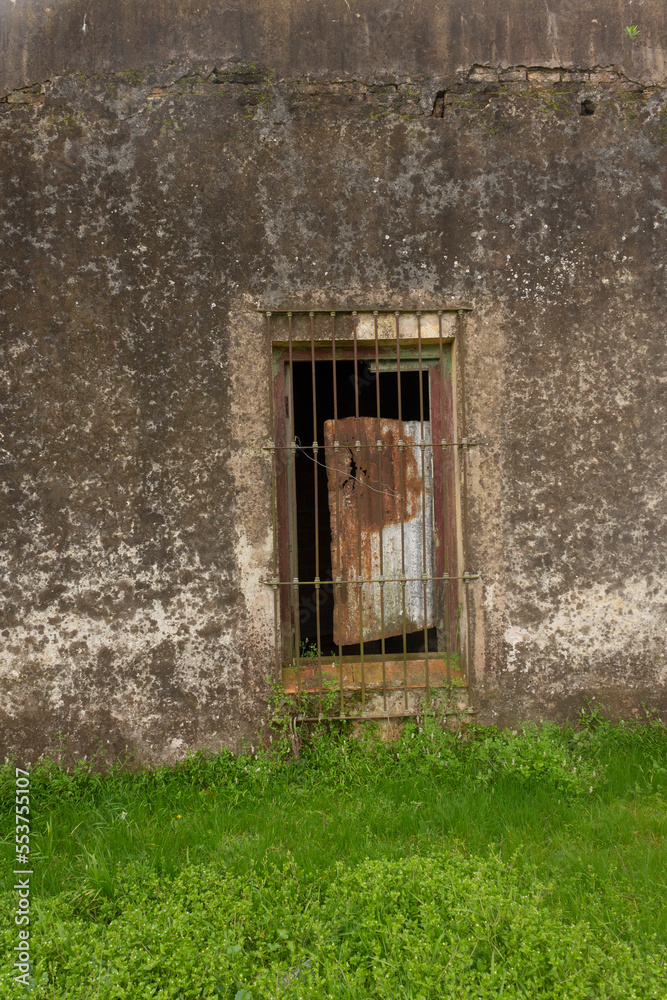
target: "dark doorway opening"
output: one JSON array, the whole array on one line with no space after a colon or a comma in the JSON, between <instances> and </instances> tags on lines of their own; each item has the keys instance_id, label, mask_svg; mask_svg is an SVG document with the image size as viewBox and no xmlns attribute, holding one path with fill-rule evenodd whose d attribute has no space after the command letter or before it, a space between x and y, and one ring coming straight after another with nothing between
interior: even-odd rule
<instances>
[{"instance_id":1,"label":"dark doorway opening","mask_svg":"<svg viewBox=\"0 0 667 1000\"><path fill-rule=\"evenodd\" d=\"M419 370L402 370L400 376L400 415L399 410L399 380L396 370L376 372L373 361L340 360L336 362L335 375L337 414L334 405L334 370L332 361L315 361L315 386L316 412L314 416L312 361L295 361L292 365L292 386L294 405L294 435L299 449L294 457L299 580L312 581L316 575L316 551L319 556L319 576L322 581L333 580L331 550L331 522L324 450L324 423L335 418L378 417L377 395L379 382L380 418L419 422L423 405L423 421L429 421L429 369L421 371L422 388L421 404L419 386L420 374ZM317 610L319 605L321 655L336 655L340 649L334 641L334 585L323 582L318 591L312 584L299 584L299 623L301 655L317 656ZM408 653L424 651L424 629L406 634L405 648ZM404 649L403 635L385 637L384 648L387 653L402 653ZM382 653L382 640L364 641L365 654ZM437 650L437 630L431 627L427 631L428 649ZM342 656L360 654L360 644L341 646ZM313 449L314 431L319 451ZM315 514L315 493L318 507L317 525ZM358 394L358 409L354 402Z\"/></svg>"}]
</instances>

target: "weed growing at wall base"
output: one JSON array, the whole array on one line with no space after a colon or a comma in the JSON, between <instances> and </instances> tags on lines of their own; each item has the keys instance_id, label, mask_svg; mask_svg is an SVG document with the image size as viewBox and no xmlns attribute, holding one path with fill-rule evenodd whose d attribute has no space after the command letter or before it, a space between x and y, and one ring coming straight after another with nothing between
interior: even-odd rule
<instances>
[{"instance_id":1,"label":"weed growing at wall base","mask_svg":"<svg viewBox=\"0 0 667 1000\"><path fill-rule=\"evenodd\" d=\"M407 725L397 741L386 744L366 729L359 738L320 726L303 739L296 759L288 739L275 749L248 748L246 754L193 755L176 766L134 772L119 766L104 775L84 763L70 771L44 760L31 771L32 934L29 996L42 1000L146 998L256 1000L267 998L476 998L665 1000L667 979L666 852L667 736L658 722L613 727L593 713L576 728L547 726L504 732L473 727L457 733L442 729L433 718ZM11 978L12 929L7 922L1 932L3 962L0 997L21 996ZM3 842L2 890L5 913L13 906L10 844ZM14 803L13 772L1 771L4 812Z\"/></svg>"}]
</instances>

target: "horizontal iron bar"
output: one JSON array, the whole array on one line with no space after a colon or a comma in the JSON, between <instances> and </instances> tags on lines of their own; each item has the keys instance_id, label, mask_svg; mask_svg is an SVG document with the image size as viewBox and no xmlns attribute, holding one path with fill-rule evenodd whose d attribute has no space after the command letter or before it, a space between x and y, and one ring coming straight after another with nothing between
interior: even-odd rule
<instances>
[{"instance_id":1,"label":"horizontal iron bar","mask_svg":"<svg viewBox=\"0 0 667 1000\"><path fill-rule=\"evenodd\" d=\"M256 310L268 316L277 315L290 315L294 314L309 315L355 315L359 313L385 315L418 315L438 313L455 313L472 311L471 305L453 303L446 306L439 305L435 306L423 306L418 309L404 308L399 309L366 307L362 308L318 309L310 309L302 307L293 308L283 307L268 309L264 306L258 305Z\"/></svg>"},{"instance_id":2,"label":"horizontal iron bar","mask_svg":"<svg viewBox=\"0 0 667 1000\"><path fill-rule=\"evenodd\" d=\"M354 447L367 448L377 450L401 449L417 447L431 448L450 447L470 447L479 446L481 442L469 439L463 439L459 441L450 442L442 441L438 442L414 441L410 443L381 444L373 443L354 445ZM286 445L277 445L273 444L262 446L262 450L271 451L285 450L294 451L320 451L326 448L333 449L340 448L348 451L350 446L337 443L327 447L323 444L301 445L291 443Z\"/></svg>"},{"instance_id":3,"label":"horizontal iron bar","mask_svg":"<svg viewBox=\"0 0 667 1000\"><path fill-rule=\"evenodd\" d=\"M402 718L424 718L424 712L413 712L408 711L401 713L393 713L362 715L341 715L327 716L323 715L315 716L294 716L294 722L345 721L354 721L358 722L367 721L386 720ZM437 715L450 716L468 716L477 714L476 710L470 709L466 709L462 711L450 711L438 712Z\"/></svg>"},{"instance_id":4,"label":"horizontal iron bar","mask_svg":"<svg viewBox=\"0 0 667 1000\"><path fill-rule=\"evenodd\" d=\"M316 353L316 360L322 360L321 354L326 351L331 351L332 344L335 340L338 361L353 359L354 340L344 337L318 336L312 339L292 338L293 361L304 363L311 359L303 356L313 348ZM422 357L424 373L438 365L439 358L432 353L434 348L439 348L440 338L423 335L421 338L401 336L400 343L401 358L409 364L418 361L418 355L414 353L421 343L423 353ZM378 336L379 360L396 363L396 338L392 336ZM360 337L357 341L360 361L368 361L372 366L376 360L371 352L375 341L370 337ZM288 353L290 344L289 340L272 339L272 347L277 351ZM455 337L443 334L442 341L443 347L455 345ZM331 354L325 359L331 362ZM288 364L288 358L281 358ZM396 375L396 368L391 370Z\"/></svg>"},{"instance_id":5,"label":"horizontal iron bar","mask_svg":"<svg viewBox=\"0 0 667 1000\"><path fill-rule=\"evenodd\" d=\"M409 663L423 663L425 659L432 661L443 661L447 654L447 650L431 651L425 652L407 652L405 657ZM360 663L360 654L339 656L335 654L321 654L320 658L323 662L323 666L330 665L339 667L341 663L344 665ZM402 666L404 658L403 651L395 653L386 653L383 657L381 653L365 654L364 661L366 665L381 664L385 662L399 661ZM300 657L298 662L303 669L313 668L318 662L316 657ZM455 662L460 654L453 652L448 653L453 662L452 669L456 670ZM288 669L296 669L290 665ZM295 662L295 657L291 662Z\"/></svg>"},{"instance_id":6,"label":"horizontal iron bar","mask_svg":"<svg viewBox=\"0 0 667 1000\"><path fill-rule=\"evenodd\" d=\"M364 689L367 694L385 694L447 689L466 690L468 686L464 679L454 678L449 682L436 683L431 680L428 685L426 683L402 685L384 685L380 682L366 682L344 683L341 689L340 685L335 688L325 689L303 684L299 686L296 681L293 686L283 686L283 694L300 694L304 696L320 696L330 694L340 694L342 689L343 694L355 694Z\"/></svg>"},{"instance_id":7,"label":"horizontal iron bar","mask_svg":"<svg viewBox=\"0 0 667 1000\"><path fill-rule=\"evenodd\" d=\"M323 586L330 585L339 586L353 584L366 584L403 583L416 582L427 583L431 582L463 580L464 582L479 579L481 574L473 574L465 573L460 576L440 576L388 578L381 579L377 578L359 580L355 579L311 580L304 581L297 578L288 581L284 580L273 580L264 582L264 586Z\"/></svg>"}]
</instances>

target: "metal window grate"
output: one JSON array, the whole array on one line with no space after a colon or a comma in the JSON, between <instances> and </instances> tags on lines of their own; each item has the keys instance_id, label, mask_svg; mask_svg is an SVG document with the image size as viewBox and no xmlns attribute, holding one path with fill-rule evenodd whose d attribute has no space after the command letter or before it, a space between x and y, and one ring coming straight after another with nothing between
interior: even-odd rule
<instances>
[{"instance_id":1,"label":"metal window grate","mask_svg":"<svg viewBox=\"0 0 667 1000\"><path fill-rule=\"evenodd\" d=\"M273 546L273 576L276 677L286 693L295 694L303 719L335 711L342 718L380 718L418 714L435 690L467 685L469 673L469 614L466 582L477 577L468 572L466 450L472 443L465 437L464 308L412 312L364 311L337 312L290 310L266 312L266 331L273 367L271 430ZM454 382L459 388L459 407L455 403ZM461 435L456 438L457 408Z\"/></svg>"}]
</instances>

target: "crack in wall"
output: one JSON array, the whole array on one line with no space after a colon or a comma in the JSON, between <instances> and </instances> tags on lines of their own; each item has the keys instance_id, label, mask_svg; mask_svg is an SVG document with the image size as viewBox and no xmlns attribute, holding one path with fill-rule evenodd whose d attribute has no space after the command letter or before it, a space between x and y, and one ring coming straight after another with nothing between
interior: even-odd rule
<instances>
[{"instance_id":1,"label":"crack in wall","mask_svg":"<svg viewBox=\"0 0 667 1000\"><path fill-rule=\"evenodd\" d=\"M563 87L570 91L581 91L581 115L594 114L595 106L590 96L603 92L643 92L657 88L648 88L611 66L597 66L587 69L518 65L502 69L490 65L474 64L461 79L449 87L438 90L433 101L431 117L443 118L448 107L455 103L457 96L473 92L489 95L531 93Z\"/></svg>"},{"instance_id":2,"label":"crack in wall","mask_svg":"<svg viewBox=\"0 0 667 1000\"><path fill-rule=\"evenodd\" d=\"M51 80L47 80L41 83L35 83L26 87L13 91L0 98L0 104L4 103L9 105L20 106L40 104L44 103L47 88L51 86Z\"/></svg>"},{"instance_id":3,"label":"crack in wall","mask_svg":"<svg viewBox=\"0 0 667 1000\"><path fill-rule=\"evenodd\" d=\"M292 101L335 100L351 105L377 105L380 110L405 116L442 118L459 95L475 93L484 95L533 93L563 87L581 90L582 115L593 113L584 104L599 92L653 91L660 88L648 88L612 66L595 66L588 68L519 65L503 68L477 63L460 72L457 78L438 88L437 80L422 79L386 80L364 80L352 78L277 80L271 71L257 66L224 68L194 65L176 78L169 79L169 67L129 73L76 77L76 84L83 89L97 89L102 102L116 106L119 119L131 118L164 99L189 93L200 94L219 88L223 94L232 95L252 112L272 102L280 93ZM42 104L75 78L63 77L33 83L0 97L0 104L15 109Z\"/></svg>"}]
</instances>

